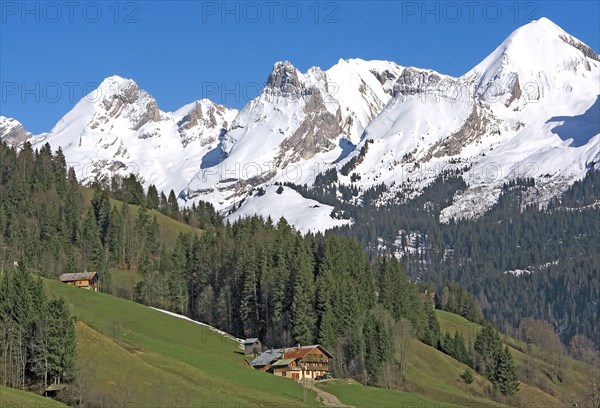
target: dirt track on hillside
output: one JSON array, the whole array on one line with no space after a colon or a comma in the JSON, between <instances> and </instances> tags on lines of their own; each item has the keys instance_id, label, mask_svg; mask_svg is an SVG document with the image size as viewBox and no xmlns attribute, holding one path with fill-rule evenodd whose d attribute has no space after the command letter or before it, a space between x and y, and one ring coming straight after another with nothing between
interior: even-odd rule
<instances>
[{"instance_id":1,"label":"dirt track on hillside","mask_svg":"<svg viewBox=\"0 0 600 408\"><path fill-rule=\"evenodd\" d=\"M313 390L317 393L317 399L327 407L344 408L354 408L354 407L342 404L337 397L315 386L314 382L310 382L307 387Z\"/></svg>"}]
</instances>

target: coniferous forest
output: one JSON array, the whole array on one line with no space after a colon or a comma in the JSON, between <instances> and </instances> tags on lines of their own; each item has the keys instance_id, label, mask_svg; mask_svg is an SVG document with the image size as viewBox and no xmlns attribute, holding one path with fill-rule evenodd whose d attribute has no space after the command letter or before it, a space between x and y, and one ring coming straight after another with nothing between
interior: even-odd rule
<instances>
[{"instance_id":1,"label":"coniferous forest","mask_svg":"<svg viewBox=\"0 0 600 408\"><path fill-rule=\"evenodd\" d=\"M67 169L62 151L52 152L48 145L35 152L26 142L19 152L4 144L0 145L0 251L2 266L2 296L0 300L0 324L6 328L2 351L2 383L18 387L70 380L74 357L73 335L57 343L56 330L73 331L74 324L62 299L48 299L41 284L28 271L53 279L63 272L98 271L104 291L130 297L140 303L174 311L205 322L240 337L259 337L267 347L320 343L336 354L334 374L372 384L389 383L389 371L403 373L403 362L396 358L397 339L408 334L462 361L488 377L502 394L513 395L519 387L511 354L500 345L497 329L487 325L471 349L459 334L442 335L428 291L436 291L435 305L482 324L484 316L505 331L518 327L523 318L532 317L550 322L566 344L575 334L583 334L598 344L598 298L600 213L587 205L598 198L597 175L591 174L545 210L518 207L522 192L531 187L532 180L521 180L507 187L497 207L476 221L437 222L440 209L462 183L453 174L439 180L415 200L385 207L374 206L384 187L369 191L361 207L336 199L336 173L322 174L314 190L293 186L302 193L336 205L338 212L352 216L356 225L323 234L302 235L284 221L253 217L226 225L210 204L202 203L180 210L174 192L164 193L151 186L146 192L135 176L117 177L87 189L79 185L72 169ZM142 276L133 293L121 293L111 282L110 268L135 270ZM189 225L189 232L180 234L173 244L162 239L157 217L159 213ZM399 231L417 232L419 250L398 256L398 250L409 245L405 235L394 248ZM533 272L519 276L504 272L529 267ZM17 272L7 266L19 262ZM351 187L342 196L355 194Z\"/></svg>"},{"instance_id":2,"label":"coniferous forest","mask_svg":"<svg viewBox=\"0 0 600 408\"><path fill-rule=\"evenodd\" d=\"M333 171L317 179L315 186L309 190L304 186L291 186L305 196L335 206L334 211L354 220L354 225L337 228L329 233L356 239L364 246L372 260L383 252L393 253L401 259L410 280L432 283L439 291L446 282L458 283L474 295L486 319L496 322L504 332L519 326L521 320L529 316L551 322L565 344L578 333L590 338L600 348L600 332L597 327L600 316L600 223L600 172L590 171L584 179L571 186L561 197L551 200L545 209L524 205L524 197L536 193L535 181L531 179L517 179L504 186L498 203L477 220L452 220L446 224L438 222L441 209L450 204L455 193L464 187L464 182L457 174L449 173L442 176L415 199L408 201L399 194L395 204L378 205L378 198L389 190L383 185L368 190L358 206L352 200L358 190L337 183L337 174Z\"/></svg>"}]
</instances>

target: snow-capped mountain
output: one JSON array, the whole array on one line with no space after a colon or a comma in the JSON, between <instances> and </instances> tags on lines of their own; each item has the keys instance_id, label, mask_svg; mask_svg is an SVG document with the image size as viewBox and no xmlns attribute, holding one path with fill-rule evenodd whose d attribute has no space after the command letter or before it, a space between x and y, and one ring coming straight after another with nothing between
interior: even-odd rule
<instances>
[{"instance_id":1,"label":"snow-capped mountain","mask_svg":"<svg viewBox=\"0 0 600 408\"><path fill-rule=\"evenodd\" d=\"M543 203L563 190L600 162L600 133L599 106L600 66L597 55L588 47L565 32L549 20L541 19L518 29L481 63L460 78L452 78L435 73L405 69L395 85L395 96L381 114L367 126L362 144L374 140L361 162L354 170L360 177L358 184L365 188L381 183L392 185L391 191L419 189L430 183L444 170L461 171L469 188L458 193L452 205L442 211L442 221L454 218L478 216L496 201L503 183L518 177L534 177L539 181L531 193L531 202ZM348 159L359 154L358 147ZM351 183L347 176L342 182Z\"/></svg>"},{"instance_id":2,"label":"snow-capped mountain","mask_svg":"<svg viewBox=\"0 0 600 408\"><path fill-rule=\"evenodd\" d=\"M104 80L97 89L85 97L68 113L63 117L49 133L31 139L34 148L49 142L54 149L62 147L68 164L74 167L80 180L86 182L109 177L114 174L125 174L133 172L139 175L146 185L155 184L159 189L180 191L201 166L201 159L208 156L219 145L219 140L237 113L235 109L230 109L207 100L202 100L186 105L175 112L164 112L159 109L154 98L144 91L132 80L113 76Z\"/></svg>"},{"instance_id":3,"label":"snow-capped mountain","mask_svg":"<svg viewBox=\"0 0 600 408\"><path fill-rule=\"evenodd\" d=\"M317 175L329 169L346 169L337 182L357 188L360 194L370 187L384 183L390 188L379 200L395 200L398 192L415 195L444 171L451 170L461 175L469 186L455 195L453 203L442 211L441 219L479 216L497 200L503 182L520 177L534 177L537 185L528 192L529 201L543 204L600 164L600 60L593 50L544 17L519 28L473 69L457 78L426 69L403 67L388 61L341 60L327 71L314 66L303 74L289 62L276 63L261 94L238 112L204 99L187 105L174 112L161 112L155 99L131 80L111 76L75 106L49 133L29 138L35 147L48 141L54 149L61 146L70 165L74 166L84 183L116 173L136 172L147 186L154 183L160 191L173 189L185 204L207 199L231 219L255 213L286 217L302 230L330 228L343 222L331 216L331 208L304 198L287 187L279 195L276 181L312 185ZM0 136L16 133L1 119ZM255 193L260 186L266 194Z\"/></svg>"},{"instance_id":4,"label":"snow-capped mountain","mask_svg":"<svg viewBox=\"0 0 600 408\"><path fill-rule=\"evenodd\" d=\"M8 118L0 115L0 141L5 142L10 145L16 145L30 137L31 137L31 133L27 132L24 128L22 124L18 121L12 118Z\"/></svg>"},{"instance_id":5,"label":"snow-capped mountain","mask_svg":"<svg viewBox=\"0 0 600 408\"><path fill-rule=\"evenodd\" d=\"M479 158L471 156L472 168L465 176L469 189L457 196L454 203L442 213L443 220L458 214L467 216L480 214L486 207L473 208L471 203L479 201L481 195L494 202L502 182L519 177L534 177L537 183L530 193L529 203L536 202L542 204L565 189L577 179L581 179L590 168L600 169L600 60L597 54L583 43L569 35L548 19L543 18L518 29L512 34L489 56L463 77L469 79L478 78L474 88L480 104L493 112L499 132L497 142L489 140L490 147L480 149ZM489 139L487 132L482 138Z\"/></svg>"},{"instance_id":6,"label":"snow-capped mountain","mask_svg":"<svg viewBox=\"0 0 600 408\"><path fill-rule=\"evenodd\" d=\"M402 70L397 64L382 61L341 60L335 66L325 72L315 66L303 75L289 62L276 63L261 94L240 111L223 139L221 146L223 160L213 167L201 169L184 191L183 196L188 200L202 197L211 201L221 208L227 207L238 201L253 188L266 182L288 181L300 184L311 183L318 172L343 158L358 143L365 128L381 111L392 97L393 83Z\"/></svg>"}]
</instances>

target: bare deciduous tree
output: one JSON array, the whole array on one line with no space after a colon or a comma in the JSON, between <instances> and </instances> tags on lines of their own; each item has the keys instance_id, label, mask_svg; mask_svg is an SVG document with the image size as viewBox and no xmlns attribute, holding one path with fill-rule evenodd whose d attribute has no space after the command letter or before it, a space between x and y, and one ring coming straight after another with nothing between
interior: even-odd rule
<instances>
[{"instance_id":1,"label":"bare deciduous tree","mask_svg":"<svg viewBox=\"0 0 600 408\"><path fill-rule=\"evenodd\" d=\"M551 370L552 380L564 381L565 349L558 335L553 328L548 322L531 318L526 318L521 321L520 327L521 333L521 338L528 343L529 354L536 354L551 366Z\"/></svg>"}]
</instances>

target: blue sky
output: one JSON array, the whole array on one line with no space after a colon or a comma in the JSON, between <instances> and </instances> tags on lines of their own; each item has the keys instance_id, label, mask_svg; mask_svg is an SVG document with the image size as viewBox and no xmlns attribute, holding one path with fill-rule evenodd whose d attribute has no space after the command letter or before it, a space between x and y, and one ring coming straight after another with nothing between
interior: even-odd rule
<instances>
[{"instance_id":1,"label":"blue sky","mask_svg":"<svg viewBox=\"0 0 600 408\"><path fill-rule=\"evenodd\" d=\"M443 73L457 76L466 72L492 51L516 28L534 19L547 17L598 52L600 48L600 1L497 2L473 1L440 2L402 1L363 2L359 1L248 1L244 2L198 1L164 2L155 1L29 2L0 0L0 115L18 118L33 133L48 131L83 96L106 77L115 74L132 79L156 98L160 108L169 111L203 97L240 109L263 85L274 63L279 60L288 60L303 71L314 65L326 69L342 58L384 59L394 61L401 65L431 68Z\"/></svg>"}]
</instances>

